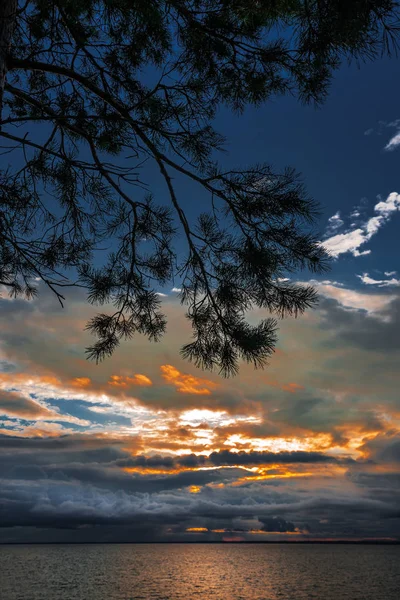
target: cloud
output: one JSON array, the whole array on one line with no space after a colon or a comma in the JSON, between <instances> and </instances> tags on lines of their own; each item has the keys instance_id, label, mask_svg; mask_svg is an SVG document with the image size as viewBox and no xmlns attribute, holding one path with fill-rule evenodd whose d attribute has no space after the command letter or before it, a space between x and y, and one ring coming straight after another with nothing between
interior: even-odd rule
<instances>
[{"instance_id":1,"label":"cloud","mask_svg":"<svg viewBox=\"0 0 400 600\"><path fill-rule=\"evenodd\" d=\"M314 537L342 536L350 530L353 535L392 536L400 533L397 500L400 487L400 480L388 477L375 480L371 471L362 472L363 463L348 461L320 452L237 452L222 450L209 454L181 456L132 454L126 448L129 438L75 434L51 439L20 439L0 436L0 496L2 539L25 540L30 539L28 527L35 527L34 541L69 540L69 531L75 532L72 541L160 541L189 539L194 531L218 540L227 532L239 532L244 539L255 539L270 534L307 536L307 530L311 529ZM386 497L374 497L374 487L386 484ZM258 469L268 467L269 476L260 477ZM335 479L327 481L327 469L334 469ZM296 478L301 478L301 486L292 485ZM286 479L288 468L292 479Z\"/></svg>"},{"instance_id":2,"label":"cloud","mask_svg":"<svg viewBox=\"0 0 400 600\"><path fill-rule=\"evenodd\" d=\"M322 243L327 252L335 259L342 254L349 253L356 257L366 255L372 252L368 249L360 252L359 248L369 241L379 230L383 225L389 221L393 213L398 211L400 207L400 195L395 192L391 192L385 200L381 200L375 205L374 210L376 214L359 227L350 230L345 233L337 234L325 239Z\"/></svg>"},{"instance_id":3,"label":"cloud","mask_svg":"<svg viewBox=\"0 0 400 600\"><path fill-rule=\"evenodd\" d=\"M170 469L185 468L222 467L227 466L234 467L264 465L316 464L319 463L338 463L338 458L325 453L309 451L277 452L269 452L247 451L233 452L229 450L220 450L207 455L199 454L201 455L191 454L180 457L164 456L159 455L151 456L139 455L117 460L116 464L121 467L136 467Z\"/></svg>"},{"instance_id":4,"label":"cloud","mask_svg":"<svg viewBox=\"0 0 400 600\"><path fill-rule=\"evenodd\" d=\"M367 242L369 238L366 234L365 229L358 228L343 234L338 234L327 239L322 243L326 250L332 257L336 258L341 254L350 253L357 257L369 254L372 251L366 250L361 252L358 250L360 246Z\"/></svg>"},{"instance_id":5,"label":"cloud","mask_svg":"<svg viewBox=\"0 0 400 600\"><path fill-rule=\"evenodd\" d=\"M239 377L229 381L197 371L179 359L179 346L190 331L177 302L164 302L174 325L160 344L150 345L139 337L124 345L115 356L98 367L84 360L86 304L75 301L72 311L48 310L48 301L35 300L32 304L9 301L0 316L2 332L0 387L23 398L21 402L8 398L14 410L21 404L29 417L7 415L0 429L0 517L2 540L141 541L185 540L196 535L185 530L203 528L206 540L217 540L235 531L243 539L288 539L294 535L307 539L307 529L317 538L352 536L399 536L398 499L400 484L392 472L398 471L399 387L398 363L400 331L396 289L351 290L333 279L319 282L320 307L297 320L282 320L279 346L267 370L257 372L244 364ZM77 433L79 425L35 417L31 411L59 417L66 413L87 423L85 433ZM372 217L394 213L382 206ZM370 222L370 232L380 227L380 222ZM397 276L392 272L381 280Z\"/></svg>"},{"instance_id":6,"label":"cloud","mask_svg":"<svg viewBox=\"0 0 400 600\"><path fill-rule=\"evenodd\" d=\"M71 384L76 386L85 388L91 384L91 379L87 377L76 377L71 380Z\"/></svg>"},{"instance_id":7,"label":"cloud","mask_svg":"<svg viewBox=\"0 0 400 600\"><path fill-rule=\"evenodd\" d=\"M265 518L261 521L263 525L262 527L262 531L269 532L294 532L295 528L294 523L288 522L284 519L280 517L273 517L271 518Z\"/></svg>"},{"instance_id":8,"label":"cloud","mask_svg":"<svg viewBox=\"0 0 400 600\"><path fill-rule=\"evenodd\" d=\"M375 280L368 275L368 273L364 273L364 274L356 276L366 285L374 285L378 287L395 287L400 286L400 280L395 278L379 280ZM395 272L389 274L385 273L385 275L391 275Z\"/></svg>"},{"instance_id":9,"label":"cloud","mask_svg":"<svg viewBox=\"0 0 400 600\"><path fill-rule=\"evenodd\" d=\"M359 310L362 310L368 313L378 313L385 309L392 301L396 297L392 294L369 294L343 287L339 287L330 283L322 282L311 280L311 284L317 286L319 294L325 297L334 299L343 308Z\"/></svg>"},{"instance_id":10,"label":"cloud","mask_svg":"<svg viewBox=\"0 0 400 600\"><path fill-rule=\"evenodd\" d=\"M344 221L342 220L340 216L340 212L339 211L336 213L328 219L328 223L327 234L331 234L336 231L341 227L344 225Z\"/></svg>"},{"instance_id":11,"label":"cloud","mask_svg":"<svg viewBox=\"0 0 400 600\"><path fill-rule=\"evenodd\" d=\"M211 394L211 390L217 387L216 383L207 379L197 377L182 373L177 369L171 365L166 364L160 367L161 372L163 377L166 382L175 386L178 392L197 395L207 395Z\"/></svg>"},{"instance_id":12,"label":"cloud","mask_svg":"<svg viewBox=\"0 0 400 600\"><path fill-rule=\"evenodd\" d=\"M371 459L380 463L400 463L400 433L395 431L388 431L377 436L373 439L366 442L364 446L364 449L368 454Z\"/></svg>"},{"instance_id":13,"label":"cloud","mask_svg":"<svg viewBox=\"0 0 400 600\"><path fill-rule=\"evenodd\" d=\"M353 493L344 487L333 495L324 490L322 480L319 488L299 493L289 489L269 488L256 483L245 487L203 487L199 493L193 494L187 489L171 489L161 486L146 493L134 491L135 480L126 476L119 478L118 485L127 485L124 491L110 488L100 471L93 470L94 479L89 477L83 484L60 471L49 478L43 468L39 466L29 470L15 468L13 472L15 479L4 480L0 493L2 508L2 528L16 526L21 537L21 528L33 525L38 533L36 539L47 535L47 529L58 529L58 540L64 530L73 529L75 542L90 538L114 540L124 539L124 530L128 527L130 541L174 540L174 535L168 535L168 531L187 532L188 540L194 531L237 531L242 522L242 535L254 535L250 528L252 523L259 523L259 528L265 533L292 533L296 530L305 530L310 522L315 537L338 535L337 531L350 532L353 536L368 535L394 536L399 533L399 512L397 500L400 481L393 479L385 498L371 498ZM374 483L365 473L352 478L353 487L368 491ZM173 475L170 479L186 483L183 478ZM203 471L202 482L211 478ZM67 471L72 476L74 468Z\"/></svg>"},{"instance_id":14,"label":"cloud","mask_svg":"<svg viewBox=\"0 0 400 600\"><path fill-rule=\"evenodd\" d=\"M111 375L109 382L108 380L108 385L125 388L129 386L151 386L152 382L150 378L142 374L136 374L133 376L125 376Z\"/></svg>"},{"instance_id":15,"label":"cloud","mask_svg":"<svg viewBox=\"0 0 400 600\"><path fill-rule=\"evenodd\" d=\"M10 391L0 390L0 415L6 415L10 417L22 418L31 421L54 421L72 423L77 425L86 426L90 425L90 421L81 419L70 415L61 414L52 408L49 408L32 399L23 396L17 393Z\"/></svg>"},{"instance_id":16,"label":"cloud","mask_svg":"<svg viewBox=\"0 0 400 600\"><path fill-rule=\"evenodd\" d=\"M222 450L218 452L214 452L209 455L208 460L211 464L220 466L225 465L232 465L236 466L253 465L282 464L336 462L337 458L318 452L305 452L301 451L287 452L258 452L254 451L246 452L232 452L228 450Z\"/></svg>"},{"instance_id":17,"label":"cloud","mask_svg":"<svg viewBox=\"0 0 400 600\"><path fill-rule=\"evenodd\" d=\"M374 133L378 135L382 135L388 128L395 129L396 131L389 140L384 147L384 151L392 151L396 149L400 144L400 119L396 119L396 120L388 122L383 120L379 121L377 129L370 128L364 131L364 135L368 136Z\"/></svg>"},{"instance_id":18,"label":"cloud","mask_svg":"<svg viewBox=\"0 0 400 600\"><path fill-rule=\"evenodd\" d=\"M391 138L384 148L384 150L388 151L392 151L396 149L400 144L400 131L399 131Z\"/></svg>"},{"instance_id":19,"label":"cloud","mask_svg":"<svg viewBox=\"0 0 400 600\"><path fill-rule=\"evenodd\" d=\"M334 300L325 300L322 304L323 311L322 313L324 325L332 330L337 341L360 349L378 352L392 353L400 351L400 296L394 296L388 304L373 312L359 311L346 311Z\"/></svg>"}]
</instances>

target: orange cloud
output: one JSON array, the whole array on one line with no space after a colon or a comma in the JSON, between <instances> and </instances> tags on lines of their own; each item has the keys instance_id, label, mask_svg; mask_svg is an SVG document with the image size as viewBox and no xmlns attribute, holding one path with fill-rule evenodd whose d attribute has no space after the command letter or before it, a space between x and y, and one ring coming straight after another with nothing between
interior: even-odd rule
<instances>
[{"instance_id":1,"label":"orange cloud","mask_svg":"<svg viewBox=\"0 0 400 600\"><path fill-rule=\"evenodd\" d=\"M90 385L91 383L91 379L87 377L78 377L71 380L72 385L75 385L79 387L86 387Z\"/></svg>"},{"instance_id":2,"label":"orange cloud","mask_svg":"<svg viewBox=\"0 0 400 600\"><path fill-rule=\"evenodd\" d=\"M25 427L10 429L0 428L0 435L6 436L24 438L38 437L42 438L55 437L59 437L68 433L72 433L72 429L67 429L56 423L42 423L39 425L33 425Z\"/></svg>"},{"instance_id":3,"label":"orange cloud","mask_svg":"<svg viewBox=\"0 0 400 600\"><path fill-rule=\"evenodd\" d=\"M211 390L217 387L216 383L209 380L182 373L177 369L171 365L162 365L160 368L165 381L175 386L178 392L199 395L211 395Z\"/></svg>"},{"instance_id":4,"label":"orange cloud","mask_svg":"<svg viewBox=\"0 0 400 600\"><path fill-rule=\"evenodd\" d=\"M15 384L25 384L38 383L42 385L55 386L61 386L61 380L54 376L50 375L32 375L23 372L19 373L16 373L0 373L0 384L7 385L11 383L15 386Z\"/></svg>"},{"instance_id":5,"label":"orange cloud","mask_svg":"<svg viewBox=\"0 0 400 600\"><path fill-rule=\"evenodd\" d=\"M298 390L304 389L305 388L301 385L296 383L289 383L282 386L282 389L289 392L294 393Z\"/></svg>"},{"instance_id":6,"label":"orange cloud","mask_svg":"<svg viewBox=\"0 0 400 600\"><path fill-rule=\"evenodd\" d=\"M290 391L288 392L294 393L299 390L304 389L304 386L292 382L284 384L280 383L277 379L271 378L265 378L264 381L269 386L278 388L285 391Z\"/></svg>"},{"instance_id":7,"label":"orange cloud","mask_svg":"<svg viewBox=\"0 0 400 600\"><path fill-rule=\"evenodd\" d=\"M116 387L120 387L125 388L133 385L144 386L151 386L152 382L150 378L142 374L136 374L132 377L126 376L111 375L110 379L107 384Z\"/></svg>"}]
</instances>

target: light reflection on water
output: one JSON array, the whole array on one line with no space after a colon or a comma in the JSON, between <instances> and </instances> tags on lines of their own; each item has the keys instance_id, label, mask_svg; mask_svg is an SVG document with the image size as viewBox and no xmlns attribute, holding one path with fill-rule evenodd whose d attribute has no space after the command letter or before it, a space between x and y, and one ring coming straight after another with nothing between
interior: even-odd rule
<instances>
[{"instance_id":1,"label":"light reflection on water","mask_svg":"<svg viewBox=\"0 0 400 600\"><path fill-rule=\"evenodd\" d=\"M400 546L310 545L247 545L142 544L138 545L78 545L0 546L0 600L189 600L197 598L219 600L398 600L400 587Z\"/></svg>"}]
</instances>

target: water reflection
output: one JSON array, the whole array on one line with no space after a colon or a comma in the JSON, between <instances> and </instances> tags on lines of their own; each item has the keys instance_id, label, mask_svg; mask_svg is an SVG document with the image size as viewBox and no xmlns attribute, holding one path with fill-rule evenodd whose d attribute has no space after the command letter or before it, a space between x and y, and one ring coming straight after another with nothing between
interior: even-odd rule
<instances>
[{"instance_id":1,"label":"water reflection","mask_svg":"<svg viewBox=\"0 0 400 600\"><path fill-rule=\"evenodd\" d=\"M188 600L197 598L219 600L321 600L397 600L400 587L400 547L381 546L259 545L177 545L144 545L104 545L0 546L1 600Z\"/></svg>"}]
</instances>

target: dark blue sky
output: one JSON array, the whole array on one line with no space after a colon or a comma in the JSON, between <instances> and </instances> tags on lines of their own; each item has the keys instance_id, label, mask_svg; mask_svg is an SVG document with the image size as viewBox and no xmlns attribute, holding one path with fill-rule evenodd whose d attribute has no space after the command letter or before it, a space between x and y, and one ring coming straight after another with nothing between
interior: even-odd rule
<instances>
[{"instance_id":1,"label":"dark blue sky","mask_svg":"<svg viewBox=\"0 0 400 600\"><path fill-rule=\"evenodd\" d=\"M398 176L400 151L386 152L383 148L396 131L392 128L379 127L380 120L389 123L400 117L397 78L399 63L397 59L386 58L357 65L344 64L333 79L328 98L321 108L301 104L294 97L277 98L258 109L250 107L243 115L236 117L226 111L221 112L216 126L228 136L229 160L234 164L268 162L279 168L292 166L302 173L309 193L320 202L322 210L319 226L322 232L325 228L329 217L339 211L342 217L348 215L365 198L366 217L370 216L378 194L384 197L399 188ZM339 270L341 277L354 279L354 270L395 269L397 260L393 255L393 249L397 244L399 223L395 217L369 244L371 255L355 258L348 254L341 258L340 264L333 265L332 278ZM374 130L370 135L364 135L370 128Z\"/></svg>"},{"instance_id":2,"label":"dark blue sky","mask_svg":"<svg viewBox=\"0 0 400 600\"><path fill-rule=\"evenodd\" d=\"M214 123L216 129L226 137L226 153L216 157L224 167L245 167L257 163L269 163L278 171L289 165L301 173L308 192L321 204L321 216L316 226L323 237L330 217L339 211L344 223L338 232L344 233L352 229L350 214L356 206L363 205L356 227L374 215L373 208L380 194L384 200L392 192L398 190L398 165L400 150L385 151L384 147L398 129L388 125L400 117L400 110L395 84L399 61L388 57L362 63L344 64L335 74L325 103L317 109L314 105L304 105L294 97L276 97L260 107L248 107L243 114L234 114L226 108L221 108ZM367 272L380 279L379 272L396 270L397 264L392 249L397 242L398 222L396 216L392 216L378 233L360 250L372 250L367 256L355 257L350 253L343 253L338 260L333 262L329 278L360 288L365 287L355 275ZM182 205L190 219L209 208L209 199L200 187L176 173L171 173ZM145 165L146 179L151 181L151 190L159 202L168 201L166 188L155 164ZM179 239L176 247L180 250Z\"/></svg>"}]
</instances>

